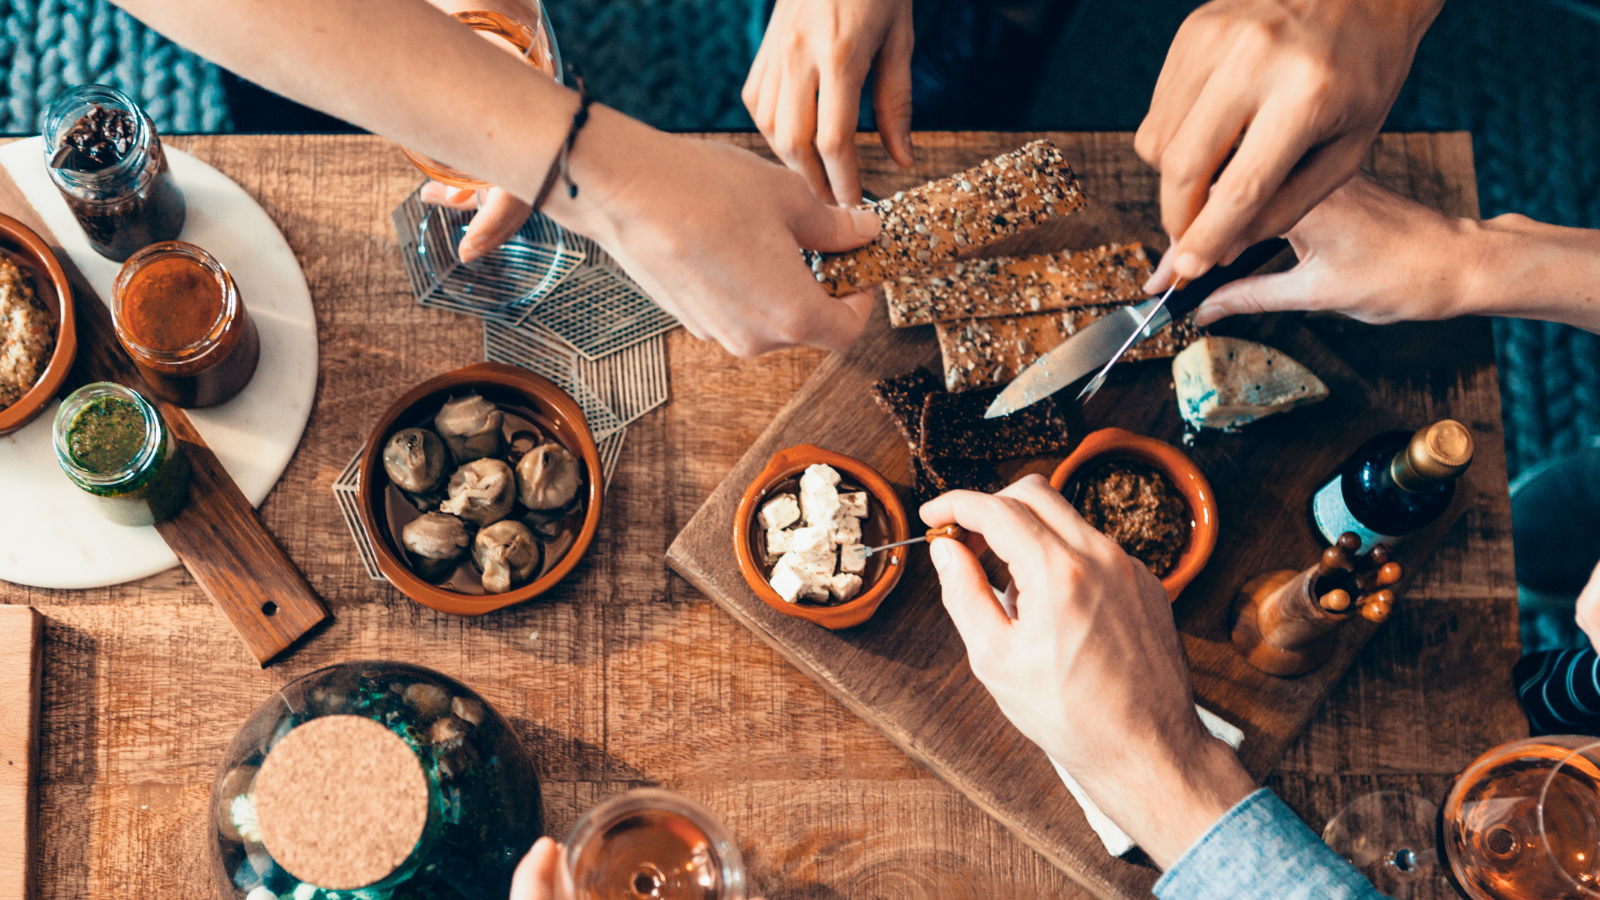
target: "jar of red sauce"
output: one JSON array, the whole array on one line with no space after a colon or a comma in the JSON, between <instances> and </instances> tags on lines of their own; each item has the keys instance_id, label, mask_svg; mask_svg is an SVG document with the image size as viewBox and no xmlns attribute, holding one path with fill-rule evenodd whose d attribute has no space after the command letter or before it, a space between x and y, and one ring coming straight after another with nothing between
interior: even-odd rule
<instances>
[{"instance_id":1,"label":"jar of red sauce","mask_svg":"<svg viewBox=\"0 0 1600 900\"><path fill-rule=\"evenodd\" d=\"M196 408L221 404L238 394L250 380L259 359L259 337L231 275L211 254L191 243L172 241L149 245L126 260L113 286L112 312L117 336L155 395L177 407Z\"/></svg>"}]
</instances>

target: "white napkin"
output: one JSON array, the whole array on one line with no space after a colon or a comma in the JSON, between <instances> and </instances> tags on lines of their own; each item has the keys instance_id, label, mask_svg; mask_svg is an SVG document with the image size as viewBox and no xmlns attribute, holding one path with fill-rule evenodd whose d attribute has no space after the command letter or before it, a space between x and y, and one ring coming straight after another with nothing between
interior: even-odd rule
<instances>
[{"instance_id":1,"label":"white napkin","mask_svg":"<svg viewBox=\"0 0 1600 900\"><path fill-rule=\"evenodd\" d=\"M1136 846L1131 838L1113 823L1090 799L1073 777L1055 760L1050 761L1065 785L1081 807L1087 820L1111 855L1120 856ZM1239 748L1244 736L1242 730L1202 707L1195 705L1200 719L1213 736L1223 740L1235 749ZM1003 590L991 586L1009 618L1016 618L1016 590L1012 585Z\"/></svg>"}]
</instances>

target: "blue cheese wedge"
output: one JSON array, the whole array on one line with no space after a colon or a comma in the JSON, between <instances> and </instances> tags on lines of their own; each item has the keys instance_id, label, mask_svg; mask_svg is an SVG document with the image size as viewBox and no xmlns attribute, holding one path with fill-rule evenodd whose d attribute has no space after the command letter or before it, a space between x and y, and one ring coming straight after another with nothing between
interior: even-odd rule
<instances>
[{"instance_id":1,"label":"blue cheese wedge","mask_svg":"<svg viewBox=\"0 0 1600 900\"><path fill-rule=\"evenodd\" d=\"M1208 428L1232 431L1261 418L1319 401L1328 396L1327 386L1305 366L1277 350L1259 343L1231 337L1207 336L1197 340L1173 359L1173 374L1180 415L1192 429Z\"/></svg>"}]
</instances>

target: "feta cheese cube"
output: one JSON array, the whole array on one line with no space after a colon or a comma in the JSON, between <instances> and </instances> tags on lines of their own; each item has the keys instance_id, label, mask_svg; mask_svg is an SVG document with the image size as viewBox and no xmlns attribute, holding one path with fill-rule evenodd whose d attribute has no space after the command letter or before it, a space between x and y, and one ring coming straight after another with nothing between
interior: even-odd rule
<instances>
[{"instance_id":1,"label":"feta cheese cube","mask_svg":"<svg viewBox=\"0 0 1600 900\"><path fill-rule=\"evenodd\" d=\"M812 590L814 580L798 554L790 552L783 555L776 563L768 582L778 594L787 602L793 603Z\"/></svg>"},{"instance_id":2,"label":"feta cheese cube","mask_svg":"<svg viewBox=\"0 0 1600 900\"><path fill-rule=\"evenodd\" d=\"M841 510L837 516L830 530L830 538L833 544L840 545L847 545L860 544L862 539L862 520L848 515Z\"/></svg>"},{"instance_id":3,"label":"feta cheese cube","mask_svg":"<svg viewBox=\"0 0 1600 900\"><path fill-rule=\"evenodd\" d=\"M840 502L838 493L831 488L827 488L825 493L819 492L802 492L800 502L806 525L826 528L830 527L839 511Z\"/></svg>"},{"instance_id":4,"label":"feta cheese cube","mask_svg":"<svg viewBox=\"0 0 1600 900\"><path fill-rule=\"evenodd\" d=\"M799 520L801 513L796 497L791 494L782 494L768 501L761 509L758 517L764 527L770 531L786 528Z\"/></svg>"},{"instance_id":5,"label":"feta cheese cube","mask_svg":"<svg viewBox=\"0 0 1600 900\"><path fill-rule=\"evenodd\" d=\"M868 557L865 547L858 543L844 545L840 550L839 567L841 572L858 574L863 571Z\"/></svg>"},{"instance_id":6,"label":"feta cheese cube","mask_svg":"<svg viewBox=\"0 0 1600 900\"><path fill-rule=\"evenodd\" d=\"M864 492L839 493L841 514L860 519L868 516L868 495Z\"/></svg>"},{"instance_id":7,"label":"feta cheese cube","mask_svg":"<svg viewBox=\"0 0 1600 900\"><path fill-rule=\"evenodd\" d=\"M766 531L766 548L769 556L780 556L792 550L792 531L776 529Z\"/></svg>"},{"instance_id":8,"label":"feta cheese cube","mask_svg":"<svg viewBox=\"0 0 1600 900\"><path fill-rule=\"evenodd\" d=\"M816 552L831 550L832 546L829 528L815 526L807 526L790 531L790 549L798 553Z\"/></svg>"},{"instance_id":9,"label":"feta cheese cube","mask_svg":"<svg viewBox=\"0 0 1600 900\"><path fill-rule=\"evenodd\" d=\"M842 601L851 599L858 593L862 585L862 580L858 575L842 572L832 577L829 581L829 593L836 599Z\"/></svg>"},{"instance_id":10,"label":"feta cheese cube","mask_svg":"<svg viewBox=\"0 0 1600 900\"><path fill-rule=\"evenodd\" d=\"M799 479L801 493L828 491L836 493L836 488L840 480L840 474L830 466L823 464L815 464L808 467Z\"/></svg>"}]
</instances>

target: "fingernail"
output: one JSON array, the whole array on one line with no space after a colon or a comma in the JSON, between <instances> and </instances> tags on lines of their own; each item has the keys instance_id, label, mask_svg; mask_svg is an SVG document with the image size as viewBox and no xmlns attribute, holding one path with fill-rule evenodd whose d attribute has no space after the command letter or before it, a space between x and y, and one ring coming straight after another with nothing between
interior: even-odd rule
<instances>
[{"instance_id":1,"label":"fingernail","mask_svg":"<svg viewBox=\"0 0 1600 900\"><path fill-rule=\"evenodd\" d=\"M930 558L936 569L943 570L953 559L953 548L949 546L950 538L936 538L930 542L929 550Z\"/></svg>"},{"instance_id":2,"label":"fingernail","mask_svg":"<svg viewBox=\"0 0 1600 900\"><path fill-rule=\"evenodd\" d=\"M1147 294L1154 294L1159 290L1159 286L1164 276L1158 271L1147 280L1143 286L1143 292Z\"/></svg>"},{"instance_id":3,"label":"fingernail","mask_svg":"<svg viewBox=\"0 0 1600 900\"><path fill-rule=\"evenodd\" d=\"M479 251L477 243L469 239L465 239L458 245L458 255L462 262L470 262L476 259L479 255Z\"/></svg>"},{"instance_id":4,"label":"fingernail","mask_svg":"<svg viewBox=\"0 0 1600 900\"><path fill-rule=\"evenodd\" d=\"M1174 269L1178 275L1191 280L1203 274L1204 263L1197 255L1191 252L1186 251L1179 254L1175 260Z\"/></svg>"},{"instance_id":5,"label":"fingernail","mask_svg":"<svg viewBox=\"0 0 1600 900\"><path fill-rule=\"evenodd\" d=\"M1203 303L1194 314L1194 324L1198 327L1205 327L1217 320L1216 310L1214 306L1208 302Z\"/></svg>"},{"instance_id":6,"label":"fingernail","mask_svg":"<svg viewBox=\"0 0 1600 900\"><path fill-rule=\"evenodd\" d=\"M858 236L866 241L876 237L880 228L879 218L873 212L863 209L853 208L849 210L853 226Z\"/></svg>"}]
</instances>

